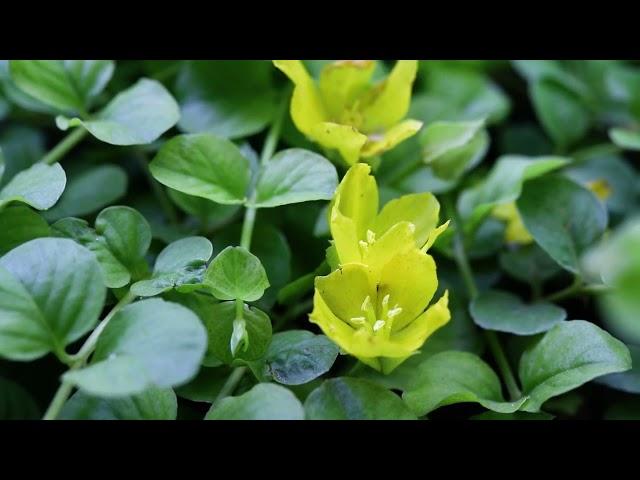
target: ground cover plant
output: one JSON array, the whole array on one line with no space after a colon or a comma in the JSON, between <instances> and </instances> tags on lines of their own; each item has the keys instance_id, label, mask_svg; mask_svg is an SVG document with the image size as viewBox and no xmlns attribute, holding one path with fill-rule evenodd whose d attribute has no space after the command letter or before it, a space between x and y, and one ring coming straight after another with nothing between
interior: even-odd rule
<instances>
[{"instance_id":1,"label":"ground cover plant","mask_svg":"<svg viewBox=\"0 0 640 480\"><path fill-rule=\"evenodd\" d=\"M640 63L632 61L388 61L354 60L194 61L0 60L0 419L174 420L179 419L402 420L449 419L500 420L640 419L640 222L638 162L640 147Z\"/></svg>"}]
</instances>

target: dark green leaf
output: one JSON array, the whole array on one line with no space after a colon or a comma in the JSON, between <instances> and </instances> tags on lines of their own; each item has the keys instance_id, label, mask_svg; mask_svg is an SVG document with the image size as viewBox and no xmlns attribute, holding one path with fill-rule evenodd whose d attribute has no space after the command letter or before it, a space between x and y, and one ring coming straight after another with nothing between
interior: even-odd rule
<instances>
[{"instance_id":1,"label":"dark green leaf","mask_svg":"<svg viewBox=\"0 0 640 480\"><path fill-rule=\"evenodd\" d=\"M204 420L304 420L304 408L293 393L284 387L267 383L260 383L244 394L236 397L228 397L213 405L207 414Z\"/></svg>"}]
</instances>

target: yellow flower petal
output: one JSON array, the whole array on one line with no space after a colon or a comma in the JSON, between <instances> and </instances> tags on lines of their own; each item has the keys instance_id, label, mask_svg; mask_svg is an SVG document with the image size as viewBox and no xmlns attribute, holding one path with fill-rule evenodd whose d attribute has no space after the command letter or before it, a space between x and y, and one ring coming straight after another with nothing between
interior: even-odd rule
<instances>
[{"instance_id":1,"label":"yellow flower petal","mask_svg":"<svg viewBox=\"0 0 640 480\"><path fill-rule=\"evenodd\" d=\"M397 145L418 132L423 124L421 121L408 119L392 127L381 135L375 134L370 134L367 142L364 146L361 153L362 158L368 158L385 152L392 149Z\"/></svg>"},{"instance_id":2,"label":"yellow flower petal","mask_svg":"<svg viewBox=\"0 0 640 480\"><path fill-rule=\"evenodd\" d=\"M358 162L362 148L367 141L367 137L352 126L325 121L325 122L314 124L308 134L311 139L328 149L334 149L338 150L346 164L350 166Z\"/></svg>"},{"instance_id":3,"label":"yellow flower petal","mask_svg":"<svg viewBox=\"0 0 640 480\"><path fill-rule=\"evenodd\" d=\"M370 80L376 65L376 61L366 60L359 61L340 61L327 65L321 72L319 84L322 97L327 110L333 120L338 121L345 110L350 109L357 98L360 95L368 88Z\"/></svg>"},{"instance_id":4,"label":"yellow flower petal","mask_svg":"<svg viewBox=\"0 0 640 480\"><path fill-rule=\"evenodd\" d=\"M451 221L449 220L443 224L430 232L429 236L426 242L422 248L420 249L424 252L428 251L435 242L440 235L446 231Z\"/></svg>"},{"instance_id":5,"label":"yellow flower petal","mask_svg":"<svg viewBox=\"0 0 640 480\"><path fill-rule=\"evenodd\" d=\"M525 226L514 202L510 202L495 206L492 211L492 216L506 222L505 241L512 244L528 244L534 242L533 238Z\"/></svg>"},{"instance_id":6,"label":"yellow flower petal","mask_svg":"<svg viewBox=\"0 0 640 480\"><path fill-rule=\"evenodd\" d=\"M415 351L419 349L430 335L449 321L451 316L448 307L448 290L440 299L425 312L403 329L392 333L391 340L395 343L402 345L410 351Z\"/></svg>"},{"instance_id":7,"label":"yellow flower petal","mask_svg":"<svg viewBox=\"0 0 640 480\"><path fill-rule=\"evenodd\" d=\"M352 318L360 317L364 314L361 309L362 304L366 297L375 300L375 287L372 283L366 266L359 264L348 264L324 277L317 277L315 284L317 290L328 307L336 316L346 322Z\"/></svg>"},{"instance_id":8,"label":"yellow flower petal","mask_svg":"<svg viewBox=\"0 0 640 480\"><path fill-rule=\"evenodd\" d=\"M402 221L408 221L415 225L415 231L414 235L417 247L422 247L427 241L432 230L436 227L439 216L440 206L435 196L430 193L419 193L406 195L388 202L383 208L379 215L375 219L373 223L372 229L377 236L381 236L395 224Z\"/></svg>"},{"instance_id":9,"label":"yellow flower petal","mask_svg":"<svg viewBox=\"0 0 640 480\"><path fill-rule=\"evenodd\" d=\"M273 60L275 66L288 76L295 86L291 101L290 112L294 123L298 129L304 134L311 137L316 125L329 119L318 88L312 77L308 73L303 63L299 60Z\"/></svg>"},{"instance_id":10,"label":"yellow flower petal","mask_svg":"<svg viewBox=\"0 0 640 480\"><path fill-rule=\"evenodd\" d=\"M363 101L360 110L363 116L362 132L373 133L386 130L402 120L408 112L411 97L412 87L417 71L417 60L400 60L396 64L386 80L364 95Z\"/></svg>"},{"instance_id":11,"label":"yellow flower petal","mask_svg":"<svg viewBox=\"0 0 640 480\"><path fill-rule=\"evenodd\" d=\"M333 240L334 252L340 264L354 263L358 263L362 261L361 250L359 243L361 237L358 234L358 230L354 221L350 218L345 216L336 208L332 210L332 217L330 221L330 227ZM335 197L339 200L339 196Z\"/></svg>"},{"instance_id":12,"label":"yellow flower petal","mask_svg":"<svg viewBox=\"0 0 640 480\"><path fill-rule=\"evenodd\" d=\"M415 226L409 222L404 221L395 224L383 235L379 238L376 238L374 242L363 247L362 262L369 266L375 282L379 280L382 269L389 264L396 261L395 257L400 254L415 249L415 240L414 238Z\"/></svg>"},{"instance_id":13,"label":"yellow flower petal","mask_svg":"<svg viewBox=\"0 0 640 480\"><path fill-rule=\"evenodd\" d=\"M388 294L388 309L399 307L399 313L394 317L392 332L401 330L420 315L430 302L438 286L435 262L431 256L422 252L415 247L410 250L395 255L381 270L378 291L378 311L382 311L384 299Z\"/></svg>"}]
</instances>

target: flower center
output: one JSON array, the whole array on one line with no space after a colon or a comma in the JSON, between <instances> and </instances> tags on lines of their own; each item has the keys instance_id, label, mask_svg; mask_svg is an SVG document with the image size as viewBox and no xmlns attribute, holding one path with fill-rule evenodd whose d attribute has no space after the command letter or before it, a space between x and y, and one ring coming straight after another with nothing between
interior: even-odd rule
<instances>
[{"instance_id":1,"label":"flower center","mask_svg":"<svg viewBox=\"0 0 640 480\"><path fill-rule=\"evenodd\" d=\"M366 240L360 240L359 243L361 254L362 257L366 256L369 252L369 247L376 242L376 236L374 232L370 230L367 230L366 235Z\"/></svg>"},{"instance_id":2,"label":"flower center","mask_svg":"<svg viewBox=\"0 0 640 480\"><path fill-rule=\"evenodd\" d=\"M363 315L351 318L349 322L355 329L365 329L374 336L383 335L386 339L390 335L395 317L402 312L402 308L397 303L390 309L390 295L388 294L383 297L379 311L372 302L370 296L367 296L362 303L361 308Z\"/></svg>"}]
</instances>

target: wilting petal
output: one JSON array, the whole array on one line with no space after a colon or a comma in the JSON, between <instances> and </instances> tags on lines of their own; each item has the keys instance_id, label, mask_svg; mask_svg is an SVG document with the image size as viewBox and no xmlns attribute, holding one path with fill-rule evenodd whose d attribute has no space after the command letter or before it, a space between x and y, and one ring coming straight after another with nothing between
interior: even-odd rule
<instances>
[{"instance_id":1,"label":"wilting petal","mask_svg":"<svg viewBox=\"0 0 640 480\"><path fill-rule=\"evenodd\" d=\"M388 202L384 207L373 223L372 229L378 237L381 236L395 224L402 221L407 221L412 223L415 227L414 235L417 247L422 247L427 241L432 230L436 227L439 216L440 206L435 196L430 193L419 193L406 195Z\"/></svg>"},{"instance_id":2,"label":"wilting petal","mask_svg":"<svg viewBox=\"0 0 640 480\"><path fill-rule=\"evenodd\" d=\"M362 129L364 133L371 133L386 130L401 121L407 113L409 108L413 83L417 72L417 60L400 60L396 64L386 80L381 84L377 86L363 98L363 104L360 110L364 118Z\"/></svg>"},{"instance_id":3,"label":"wilting petal","mask_svg":"<svg viewBox=\"0 0 640 480\"><path fill-rule=\"evenodd\" d=\"M370 80L376 66L376 62L371 60L349 61L348 60L335 62L326 66L321 72L319 84L322 97L327 110L332 119L336 120L340 119L343 112L352 106L355 100L368 88Z\"/></svg>"},{"instance_id":4,"label":"wilting petal","mask_svg":"<svg viewBox=\"0 0 640 480\"><path fill-rule=\"evenodd\" d=\"M358 162L361 150L368 138L358 131L355 127L331 122L322 122L314 125L309 134L309 137L327 149L337 149L347 165L352 165Z\"/></svg>"},{"instance_id":5,"label":"wilting petal","mask_svg":"<svg viewBox=\"0 0 640 480\"><path fill-rule=\"evenodd\" d=\"M397 304L401 311L393 320L392 339L396 332L400 331L422 313L432 298L438 286L435 262L431 256L423 253L415 247L410 250L397 254L382 268L378 290L378 311L382 311L382 303L386 295L389 295L389 308L393 308Z\"/></svg>"},{"instance_id":6,"label":"wilting petal","mask_svg":"<svg viewBox=\"0 0 640 480\"><path fill-rule=\"evenodd\" d=\"M319 89L313 79L307 71L303 63L299 60L273 60L275 66L288 76L295 86L292 97L290 110L293 121L297 128L305 135L312 137L314 127L318 124L328 120L328 115L325 109L320 93Z\"/></svg>"},{"instance_id":7,"label":"wilting petal","mask_svg":"<svg viewBox=\"0 0 640 480\"><path fill-rule=\"evenodd\" d=\"M418 132L423 124L421 121L408 119L392 127L380 135L373 134L369 135L368 140L362 149L361 156L366 158L381 154L392 149L397 145Z\"/></svg>"},{"instance_id":8,"label":"wilting petal","mask_svg":"<svg viewBox=\"0 0 640 480\"><path fill-rule=\"evenodd\" d=\"M448 290L440 299L425 312L416 319L401 330L396 332L392 333L391 339L394 343L402 345L410 351L418 350L424 343L427 338L438 329L447 323L450 319L450 312L448 308Z\"/></svg>"}]
</instances>

